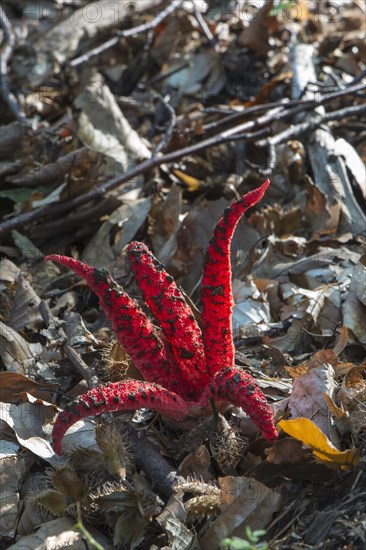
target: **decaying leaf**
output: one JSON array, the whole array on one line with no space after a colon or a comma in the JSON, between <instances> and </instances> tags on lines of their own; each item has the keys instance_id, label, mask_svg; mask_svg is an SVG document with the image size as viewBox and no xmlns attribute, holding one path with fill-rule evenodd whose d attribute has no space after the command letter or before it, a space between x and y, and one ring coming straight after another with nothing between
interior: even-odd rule
<instances>
[{"instance_id":1,"label":"decaying leaf","mask_svg":"<svg viewBox=\"0 0 366 550\"><path fill-rule=\"evenodd\" d=\"M349 414L353 434L355 435L364 430L366 425L365 416L366 388L366 374L365 363L352 367L348 370L342 382L341 391L341 403L344 408Z\"/></svg>"},{"instance_id":2,"label":"decaying leaf","mask_svg":"<svg viewBox=\"0 0 366 550\"><path fill-rule=\"evenodd\" d=\"M26 375L37 370L37 362L39 357L42 352L42 348L40 344L29 344L20 334L10 327L0 321L0 354L3 362L9 371L21 374Z\"/></svg>"},{"instance_id":3,"label":"decaying leaf","mask_svg":"<svg viewBox=\"0 0 366 550\"><path fill-rule=\"evenodd\" d=\"M365 169L365 11L362 0L240 2L176 0L58 2L42 7L36 2L0 3L1 41L0 253L15 261L0 260L0 490L0 547L20 548L136 548L188 550L219 548L228 538L233 546L355 548L364 547L363 489L365 485L366 338ZM238 222L243 209L257 201L266 186L239 199L268 176L274 175L264 201ZM63 268L38 260L48 254L87 279L87 286ZM118 284L104 270L109 267Z\"/></svg>"},{"instance_id":4,"label":"decaying leaf","mask_svg":"<svg viewBox=\"0 0 366 550\"><path fill-rule=\"evenodd\" d=\"M26 458L18 453L19 448L18 444L7 441L2 441L0 452L0 490L1 494L0 505L1 522L0 523L0 536L4 539L10 539L14 537L16 532L18 514L19 514L20 499L19 488L22 483L27 466Z\"/></svg>"},{"instance_id":5,"label":"decaying leaf","mask_svg":"<svg viewBox=\"0 0 366 550\"><path fill-rule=\"evenodd\" d=\"M325 434L329 435L329 425L328 410L323 397L324 392L333 397L336 386L334 378L334 371L331 365L324 363L322 365L311 370L307 373L294 379L292 392L289 399L288 404L292 418L300 417L304 417L312 420Z\"/></svg>"},{"instance_id":6,"label":"decaying leaf","mask_svg":"<svg viewBox=\"0 0 366 550\"><path fill-rule=\"evenodd\" d=\"M108 86L104 84L101 75L94 74L86 85L81 95L75 101L76 107L81 110L78 123L78 137L92 150L103 153L115 159L123 167L127 167L130 159L145 159L150 157L150 152L144 142L130 125L122 113L115 99Z\"/></svg>"},{"instance_id":7,"label":"decaying leaf","mask_svg":"<svg viewBox=\"0 0 366 550\"><path fill-rule=\"evenodd\" d=\"M26 376L16 373L7 371L5 372L0 372L0 401L6 403L11 403L16 404L29 401L30 402L35 402L36 400L40 403L44 402L45 405L49 405L52 401L53 394L57 389L57 385L48 383L38 383Z\"/></svg>"},{"instance_id":8,"label":"decaying leaf","mask_svg":"<svg viewBox=\"0 0 366 550\"><path fill-rule=\"evenodd\" d=\"M249 526L252 530L265 528L271 519L274 512L281 508L282 498L280 494L270 489L258 481L244 477L228 477L220 478L221 500L221 506L222 512L203 536L200 540L201 546L205 548L213 548L217 547L222 539L232 536L245 536L244 526Z\"/></svg>"}]
</instances>

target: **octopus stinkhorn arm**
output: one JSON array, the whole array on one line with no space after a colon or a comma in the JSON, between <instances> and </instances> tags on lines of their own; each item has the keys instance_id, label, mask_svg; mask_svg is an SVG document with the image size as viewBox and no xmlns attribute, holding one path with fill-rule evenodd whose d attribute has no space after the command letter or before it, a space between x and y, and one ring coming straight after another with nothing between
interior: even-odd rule
<instances>
[{"instance_id":1,"label":"octopus stinkhorn arm","mask_svg":"<svg viewBox=\"0 0 366 550\"><path fill-rule=\"evenodd\" d=\"M147 408L177 419L184 418L188 411L188 403L178 395L157 384L132 380L125 380L92 389L69 404L65 408L58 416L54 425L52 434L54 451L58 454L62 454L62 439L67 430L76 422L88 416L101 414L107 412Z\"/></svg>"},{"instance_id":2,"label":"octopus stinkhorn arm","mask_svg":"<svg viewBox=\"0 0 366 550\"><path fill-rule=\"evenodd\" d=\"M206 354L207 370L211 376L225 367L233 367L235 352L232 334L232 312L234 304L232 294L230 251L230 246L233 234L239 220L243 213L261 199L269 185L269 179L262 186L248 193L235 202L225 210L224 214L217 223L206 254L202 280L202 331Z\"/></svg>"},{"instance_id":3,"label":"octopus stinkhorn arm","mask_svg":"<svg viewBox=\"0 0 366 550\"><path fill-rule=\"evenodd\" d=\"M167 388L174 391L179 388L182 394L185 386L184 382L169 351L164 344L153 325L144 312L139 307L134 300L125 293L110 276L106 269L96 269L75 259L58 255L50 255L45 257L45 261L50 260L68 267L81 277L85 279L89 286L99 298L102 307L107 317L111 322L118 341L132 359L146 381L162 384Z\"/></svg>"},{"instance_id":4,"label":"octopus stinkhorn arm","mask_svg":"<svg viewBox=\"0 0 366 550\"><path fill-rule=\"evenodd\" d=\"M144 244L139 242L132 242L127 249L132 267L137 283L143 294L145 301L158 321L171 348L180 371L184 378L188 381L192 391L191 398L199 395L209 379L206 369L206 361L201 331L186 300L171 276L166 272L164 266L158 261Z\"/></svg>"},{"instance_id":5,"label":"octopus stinkhorn arm","mask_svg":"<svg viewBox=\"0 0 366 550\"><path fill-rule=\"evenodd\" d=\"M240 407L245 411L267 440L274 440L278 435L274 425L272 409L267 402L263 393L252 376L236 368L225 368L216 373L206 388L202 398L203 403L210 397L217 398L217 400Z\"/></svg>"}]
</instances>

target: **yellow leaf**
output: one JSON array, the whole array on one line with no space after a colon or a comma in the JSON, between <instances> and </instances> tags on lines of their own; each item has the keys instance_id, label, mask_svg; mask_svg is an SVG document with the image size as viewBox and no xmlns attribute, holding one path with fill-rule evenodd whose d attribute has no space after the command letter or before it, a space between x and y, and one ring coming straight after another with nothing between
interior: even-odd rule
<instances>
[{"instance_id":1,"label":"yellow leaf","mask_svg":"<svg viewBox=\"0 0 366 550\"><path fill-rule=\"evenodd\" d=\"M318 426L310 420L306 418L297 418L289 420L281 420L278 424L286 433L297 439L312 449L314 455L325 462L331 462L344 467L355 466L359 460L359 453L357 449L351 449L344 451L339 451L331 442Z\"/></svg>"},{"instance_id":2,"label":"yellow leaf","mask_svg":"<svg viewBox=\"0 0 366 550\"><path fill-rule=\"evenodd\" d=\"M189 191L194 191L198 190L201 186L202 184L200 180L181 171L182 170L175 169L171 171L187 186Z\"/></svg>"}]
</instances>

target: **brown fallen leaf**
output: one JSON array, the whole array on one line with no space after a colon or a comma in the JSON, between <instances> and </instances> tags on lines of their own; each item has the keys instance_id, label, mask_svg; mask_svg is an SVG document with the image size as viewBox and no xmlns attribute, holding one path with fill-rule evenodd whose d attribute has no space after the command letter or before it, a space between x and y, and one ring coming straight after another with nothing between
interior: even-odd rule
<instances>
[{"instance_id":1,"label":"brown fallen leaf","mask_svg":"<svg viewBox=\"0 0 366 550\"><path fill-rule=\"evenodd\" d=\"M217 548L223 538L234 536L245 536L245 527L248 526L253 530L265 528L272 518L273 514L280 509L282 501L282 496L277 492L270 489L257 480L242 476L242 477L227 476L219 479L222 501L221 507L223 510L220 516L215 520L200 540L201 548Z\"/></svg>"},{"instance_id":2,"label":"brown fallen leaf","mask_svg":"<svg viewBox=\"0 0 366 550\"><path fill-rule=\"evenodd\" d=\"M348 331L346 326L342 325L338 341L334 348L334 354L338 356L345 348L348 342ZM336 364L332 366L336 367Z\"/></svg>"},{"instance_id":3,"label":"brown fallen leaf","mask_svg":"<svg viewBox=\"0 0 366 550\"><path fill-rule=\"evenodd\" d=\"M271 18L269 14L273 6L273 0L265 3L263 8L257 13L255 15L249 25L241 33L238 38L238 44L241 46L248 47L256 53L260 55L266 55L270 47L269 44L269 27L270 23L274 24L276 18Z\"/></svg>"},{"instance_id":4,"label":"brown fallen leaf","mask_svg":"<svg viewBox=\"0 0 366 550\"><path fill-rule=\"evenodd\" d=\"M9 326L0 321L0 355L3 362L8 370L17 373L24 374L28 372L31 367L34 368L37 358L42 354L42 346L39 344L29 344L19 333Z\"/></svg>"},{"instance_id":5,"label":"brown fallen leaf","mask_svg":"<svg viewBox=\"0 0 366 550\"><path fill-rule=\"evenodd\" d=\"M1 496L0 503L0 513L1 517L0 528L0 537L4 540L14 538L17 532L18 516L20 507L19 488L24 482L24 477L29 466L27 458L19 453L19 444L12 442L3 440L1 444L0 471L0 492Z\"/></svg>"},{"instance_id":6,"label":"brown fallen leaf","mask_svg":"<svg viewBox=\"0 0 366 550\"><path fill-rule=\"evenodd\" d=\"M342 436L349 435L352 430L352 422L350 418L349 413L342 408L337 406L333 399L329 395L324 393L323 397L328 407L329 412L334 420L336 426L341 435Z\"/></svg>"},{"instance_id":7,"label":"brown fallen leaf","mask_svg":"<svg viewBox=\"0 0 366 550\"><path fill-rule=\"evenodd\" d=\"M179 467L178 472L181 475L185 477L192 476L196 476L206 482L207 482L215 478L209 471L211 464L211 460L209 452L205 445L201 445L200 447L193 452L189 454L184 458Z\"/></svg>"},{"instance_id":8,"label":"brown fallen leaf","mask_svg":"<svg viewBox=\"0 0 366 550\"><path fill-rule=\"evenodd\" d=\"M51 403L58 388L58 384L44 383L38 383L24 375L13 372L0 372L0 401L6 403L18 404L30 401L29 396L30 395L38 401Z\"/></svg>"},{"instance_id":9,"label":"brown fallen leaf","mask_svg":"<svg viewBox=\"0 0 366 550\"><path fill-rule=\"evenodd\" d=\"M85 538L81 531L75 530L75 521L64 517L51 521L47 521L41 525L37 531L27 536L23 536L12 546L12 550L21 550L33 548L47 547L60 548L72 548L72 550L85 550ZM99 542L105 550L113 550L114 546L110 543L110 539L92 526L88 526L88 530L95 540Z\"/></svg>"},{"instance_id":10,"label":"brown fallen leaf","mask_svg":"<svg viewBox=\"0 0 366 550\"><path fill-rule=\"evenodd\" d=\"M327 467L322 464L315 462L310 450L303 446L301 442L295 439L288 437L280 437L267 452L267 459L258 464L248 471L247 475L271 486L275 486L283 483L285 479L290 479L294 481L303 481L319 483L329 482L334 477L335 473Z\"/></svg>"}]
</instances>

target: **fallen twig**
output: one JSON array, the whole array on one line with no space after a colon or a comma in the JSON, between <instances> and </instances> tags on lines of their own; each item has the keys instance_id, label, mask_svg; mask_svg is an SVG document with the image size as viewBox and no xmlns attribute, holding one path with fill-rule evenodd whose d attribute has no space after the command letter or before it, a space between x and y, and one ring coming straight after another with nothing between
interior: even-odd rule
<instances>
[{"instance_id":1,"label":"fallen twig","mask_svg":"<svg viewBox=\"0 0 366 550\"><path fill-rule=\"evenodd\" d=\"M295 107L287 109L286 103L253 120L250 120L232 127L225 131L196 143L160 156L156 156L145 160L134 167L126 171L123 175L108 181L73 199L56 204L43 206L26 213L21 214L0 224L0 235L8 234L12 229L18 228L45 217L53 217L74 209L92 200L99 199L108 192L127 182L131 179L161 165L179 160L186 156L195 154L209 147L216 146L227 142L253 138L253 131L259 130L275 121L290 118L301 112L312 110L317 106L325 104L335 99L364 89L364 84L359 84L350 88L340 90L335 94L330 94L317 100L300 102Z\"/></svg>"},{"instance_id":2,"label":"fallen twig","mask_svg":"<svg viewBox=\"0 0 366 550\"><path fill-rule=\"evenodd\" d=\"M183 0L175 0L157 15L157 16L147 23L142 24L127 30L118 31L115 36L99 46L76 58L75 58L69 62L72 67L76 67L114 46L119 42L121 38L126 38L144 32L146 32L157 27L162 21L176 10L183 2Z\"/></svg>"},{"instance_id":3,"label":"fallen twig","mask_svg":"<svg viewBox=\"0 0 366 550\"><path fill-rule=\"evenodd\" d=\"M258 142L257 145L261 147L274 146L299 136L305 132L312 131L324 123L334 120L338 120L342 118L347 117L366 112L366 104L360 104L340 109L329 113L317 114L309 119L305 122L294 125L279 133L273 136Z\"/></svg>"}]
</instances>

